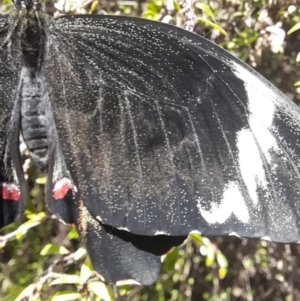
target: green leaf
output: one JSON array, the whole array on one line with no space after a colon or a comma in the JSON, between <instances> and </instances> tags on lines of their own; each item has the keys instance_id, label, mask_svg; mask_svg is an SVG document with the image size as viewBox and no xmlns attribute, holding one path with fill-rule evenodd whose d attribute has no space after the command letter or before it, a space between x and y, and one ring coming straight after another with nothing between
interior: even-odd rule
<instances>
[{"instance_id":1,"label":"green leaf","mask_svg":"<svg viewBox=\"0 0 300 301\"><path fill-rule=\"evenodd\" d=\"M285 281L284 275L280 273L279 273L275 275L275 277L278 281L283 282Z\"/></svg>"},{"instance_id":2,"label":"green leaf","mask_svg":"<svg viewBox=\"0 0 300 301\"><path fill-rule=\"evenodd\" d=\"M173 0L173 3L175 11L178 12L182 9L181 8L178 3L177 0Z\"/></svg>"},{"instance_id":3,"label":"green leaf","mask_svg":"<svg viewBox=\"0 0 300 301\"><path fill-rule=\"evenodd\" d=\"M49 300L52 301L66 301L81 300L83 299L81 294L79 293L75 293L71 291L64 291L62 292L57 293Z\"/></svg>"},{"instance_id":4,"label":"green leaf","mask_svg":"<svg viewBox=\"0 0 300 301\"><path fill-rule=\"evenodd\" d=\"M59 277L51 282L50 284L52 287L52 285L69 284L76 284L76 285L80 284L80 277L76 275L65 274L60 277Z\"/></svg>"},{"instance_id":5,"label":"green leaf","mask_svg":"<svg viewBox=\"0 0 300 301\"><path fill-rule=\"evenodd\" d=\"M93 2L90 8L89 13L90 14L92 14L95 10L99 3L98 1L93 1Z\"/></svg>"},{"instance_id":6,"label":"green leaf","mask_svg":"<svg viewBox=\"0 0 300 301\"><path fill-rule=\"evenodd\" d=\"M296 31L300 29L300 22L298 23L297 23L293 26L292 26L288 32L287 33L287 34L291 34Z\"/></svg>"},{"instance_id":7,"label":"green leaf","mask_svg":"<svg viewBox=\"0 0 300 301\"><path fill-rule=\"evenodd\" d=\"M242 262L245 269L251 269L249 268L253 267L254 263L252 258L251 258L245 257L247 258L243 258Z\"/></svg>"},{"instance_id":8,"label":"green leaf","mask_svg":"<svg viewBox=\"0 0 300 301\"><path fill-rule=\"evenodd\" d=\"M65 255L70 253L70 251L64 247L58 246L50 243L50 244L45 245L41 252L40 253L41 256L52 255L60 254Z\"/></svg>"},{"instance_id":9,"label":"green leaf","mask_svg":"<svg viewBox=\"0 0 300 301\"><path fill-rule=\"evenodd\" d=\"M231 21L235 19L237 17L241 17L245 15L245 12L240 12L239 11L232 13L229 17L229 21Z\"/></svg>"},{"instance_id":10,"label":"green leaf","mask_svg":"<svg viewBox=\"0 0 300 301\"><path fill-rule=\"evenodd\" d=\"M300 80L296 82L295 81L294 86L299 87L300 85Z\"/></svg>"},{"instance_id":11,"label":"green leaf","mask_svg":"<svg viewBox=\"0 0 300 301\"><path fill-rule=\"evenodd\" d=\"M227 48L228 50L232 50L233 49L237 47L235 46L237 46L235 42L231 41L230 40L227 44Z\"/></svg>"},{"instance_id":12,"label":"green leaf","mask_svg":"<svg viewBox=\"0 0 300 301\"><path fill-rule=\"evenodd\" d=\"M189 239L190 239L197 244L197 245L202 246L203 244L202 236L200 234L194 233L190 233L189 235Z\"/></svg>"},{"instance_id":13,"label":"green leaf","mask_svg":"<svg viewBox=\"0 0 300 301\"><path fill-rule=\"evenodd\" d=\"M87 257L81 267L80 276L80 284L83 284L87 282L90 277L94 275L94 271L91 263L89 257Z\"/></svg>"},{"instance_id":14,"label":"green leaf","mask_svg":"<svg viewBox=\"0 0 300 301\"><path fill-rule=\"evenodd\" d=\"M220 279L224 279L227 273L228 269L227 270L228 265L228 262L226 258L221 251L218 250L216 254L216 258L218 263L220 267L219 270L219 277Z\"/></svg>"},{"instance_id":15,"label":"green leaf","mask_svg":"<svg viewBox=\"0 0 300 301\"><path fill-rule=\"evenodd\" d=\"M215 259L216 252L215 251L215 246L211 244L210 244L206 246L207 252L206 250L207 254L206 261L206 266L209 267L214 263Z\"/></svg>"},{"instance_id":16,"label":"green leaf","mask_svg":"<svg viewBox=\"0 0 300 301\"><path fill-rule=\"evenodd\" d=\"M228 269L227 271L227 268L220 268L218 272L219 276L220 279L224 279L226 277Z\"/></svg>"},{"instance_id":17,"label":"green leaf","mask_svg":"<svg viewBox=\"0 0 300 301\"><path fill-rule=\"evenodd\" d=\"M17 240L22 239L24 235L28 232L28 230L41 224L45 216L45 214L43 211L42 213L36 214L32 214L31 219L22 224L19 228L15 231L14 236ZM14 237L10 237L11 240Z\"/></svg>"},{"instance_id":18,"label":"green leaf","mask_svg":"<svg viewBox=\"0 0 300 301\"><path fill-rule=\"evenodd\" d=\"M177 262L179 255L179 253L178 248L172 248L174 249L170 252L168 254L165 258L164 261L164 267L165 271L169 272L174 270L175 263Z\"/></svg>"},{"instance_id":19,"label":"green leaf","mask_svg":"<svg viewBox=\"0 0 300 301\"><path fill-rule=\"evenodd\" d=\"M26 210L25 213L26 217L31 221L29 221L20 226L21 228L24 225L29 224L33 221L41 221L46 217L46 213L44 212L40 212L38 213L32 212L28 210Z\"/></svg>"},{"instance_id":20,"label":"green leaf","mask_svg":"<svg viewBox=\"0 0 300 301\"><path fill-rule=\"evenodd\" d=\"M159 15L151 10L145 10L142 14L142 18L150 19L153 20L157 20L159 19Z\"/></svg>"},{"instance_id":21,"label":"green leaf","mask_svg":"<svg viewBox=\"0 0 300 301\"><path fill-rule=\"evenodd\" d=\"M21 293L19 295L14 301L21 301L27 298L29 297L27 296L30 296L33 291L35 287L35 284L30 284L30 285L23 289Z\"/></svg>"},{"instance_id":22,"label":"green leaf","mask_svg":"<svg viewBox=\"0 0 300 301\"><path fill-rule=\"evenodd\" d=\"M69 234L68 232L67 238L70 240L74 239L78 239L78 234L75 227L73 226L71 226L70 229Z\"/></svg>"},{"instance_id":23,"label":"green leaf","mask_svg":"<svg viewBox=\"0 0 300 301\"><path fill-rule=\"evenodd\" d=\"M214 278L213 274L212 273L208 273L205 277L205 281L207 282L211 282Z\"/></svg>"},{"instance_id":24,"label":"green leaf","mask_svg":"<svg viewBox=\"0 0 300 301\"><path fill-rule=\"evenodd\" d=\"M73 255L74 260L76 261L80 260L86 256L87 254L86 249L82 247L80 247Z\"/></svg>"},{"instance_id":25,"label":"green leaf","mask_svg":"<svg viewBox=\"0 0 300 301\"><path fill-rule=\"evenodd\" d=\"M88 287L89 291L102 299L100 300L107 301L115 301L114 294L111 288L103 283L103 282L98 281L94 281L90 283L89 282Z\"/></svg>"},{"instance_id":26,"label":"green leaf","mask_svg":"<svg viewBox=\"0 0 300 301\"><path fill-rule=\"evenodd\" d=\"M195 6L203 11L215 22L216 22L215 17L215 15L211 9L207 4L197 2L195 5Z\"/></svg>"},{"instance_id":27,"label":"green leaf","mask_svg":"<svg viewBox=\"0 0 300 301\"><path fill-rule=\"evenodd\" d=\"M38 178L34 181L38 184L40 184L45 185L47 180L47 177L41 177L39 178Z\"/></svg>"},{"instance_id":28,"label":"green leaf","mask_svg":"<svg viewBox=\"0 0 300 301\"><path fill-rule=\"evenodd\" d=\"M226 268L228 267L228 262L226 258L221 251L217 251L216 255L218 264L219 264L219 266L223 268L223 267Z\"/></svg>"},{"instance_id":29,"label":"green leaf","mask_svg":"<svg viewBox=\"0 0 300 301\"><path fill-rule=\"evenodd\" d=\"M200 17L196 19L200 20L199 21L204 23L213 28L217 30L222 34L225 36L227 36L226 30L225 32L219 25L218 25L204 18Z\"/></svg>"},{"instance_id":30,"label":"green leaf","mask_svg":"<svg viewBox=\"0 0 300 301\"><path fill-rule=\"evenodd\" d=\"M1 295L1 293L0 292L0 296L4 296L1 299L1 301L10 301L14 300L15 301L19 295L20 295L24 288L17 285L12 285L14 286L10 287L10 293L6 296ZM3 290L2 291L3 293Z\"/></svg>"}]
</instances>

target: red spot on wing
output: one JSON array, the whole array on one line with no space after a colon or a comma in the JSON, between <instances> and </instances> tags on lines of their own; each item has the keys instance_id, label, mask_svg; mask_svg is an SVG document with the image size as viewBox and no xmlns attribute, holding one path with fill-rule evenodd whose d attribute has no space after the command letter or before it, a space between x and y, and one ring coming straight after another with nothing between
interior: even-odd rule
<instances>
[{"instance_id":1,"label":"red spot on wing","mask_svg":"<svg viewBox=\"0 0 300 301\"><path fill-rule=\"evenodd\" d=\"M0 196L2 200L17 201L21 200L20 199L20 191L19 187L15 184L10 182L2 182L4 183L0 183Z\"/></svg>"},{"instance_id":2,"label":"red spot on wing","mask_svg":"<svg viewBox=\"0 0 300 301\"><path fill-rule=\"evenodd\" d=\"M70 180L66 178L64 178L56 182L53 191L53 195L55 200L60 200L64 199L64 198L68 192L68 191L72 189L72 185Z\"/></svg>"}]
</instances>

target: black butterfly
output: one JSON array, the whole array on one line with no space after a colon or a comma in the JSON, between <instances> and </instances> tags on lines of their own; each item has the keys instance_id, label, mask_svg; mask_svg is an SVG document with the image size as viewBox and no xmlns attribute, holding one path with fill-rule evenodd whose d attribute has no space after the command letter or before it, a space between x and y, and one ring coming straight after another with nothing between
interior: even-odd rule
<instances>
[{"instance_id":1,"label":"black butterfly","mask_svg":"<svg viewBox=\"0 0 300 301\"><path fill-rule=\"evenodd\" d=\"M0 17L0 116L1 176L0 226L4 227L18 218L26 206L27 195L19 149L19 134L21 133L37 165L47 174L46 199L49 210L64 222L75 224L88 251L95 269L106 282L118 282L129 279L142 284L150 284L157 278L160 265L160 256L176 245L180 244L192 230L208 235L235 234L248 237L262 237L279 242L299 242L300 194L300 112L296 105L267 81L239 60L202 37L166 24L134 18L110 16L68 16L52 19L43 12L41 3L33 0L14 0L16 12Z\"/></svg>"}]
</instances>

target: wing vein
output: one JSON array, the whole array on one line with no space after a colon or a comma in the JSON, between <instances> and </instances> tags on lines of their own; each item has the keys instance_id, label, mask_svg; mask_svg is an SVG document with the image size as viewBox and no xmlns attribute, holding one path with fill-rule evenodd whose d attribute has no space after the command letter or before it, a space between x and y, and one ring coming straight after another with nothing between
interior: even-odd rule
<instances>
[{"instance_id":1,"label":"wing vein","mask_svg":"<svg viewBox=\"0 0 300 301\"><path fill-rule=\"evenodd\" d=\"M110 186L109 177L109 158L107 154L107 149L104 137L103 120L103 103L104 99L102 94L103 88L105 84L101 78L101 74L100 76L99 85L99 97L97 102L97 106L99 111L99 117L100 137L103 154L103 159L104 169L105 179L107 190L107 194L109 205L109 209L111 213L112 211L111 190Z\"/></svg>"},{"instance_id":2,"label":"wing vein","mask_svg":"<svg viewBox=\"0 0 300 301\"><path fill-rule=\"evenodd\" d=\"M139 183L140 189L139 189L143 202L143 207L144 223L146 223L146 216L145 199L143 183L143 173L141 159L139 150L138 139L136 130L133 117L132 114L129 101L127 94L125 90L124 95L126 110L129 118L131 129L132 129L133 139L135 150L137 160L138 168Z\"/></svg>"}]
</instances>

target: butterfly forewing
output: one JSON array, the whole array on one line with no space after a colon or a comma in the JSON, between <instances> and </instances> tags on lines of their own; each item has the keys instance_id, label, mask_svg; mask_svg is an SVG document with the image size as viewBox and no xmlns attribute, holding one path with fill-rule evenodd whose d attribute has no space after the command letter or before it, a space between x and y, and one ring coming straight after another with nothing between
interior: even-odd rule
<instances>
[{"instance_id":1,"label":"butterfly forewing","mask_svg":"<svg viewBox=\"0 0 300 301\"><path fill-rule=\"evenodd\" d=\"M194 229L207 234L219 235L234 232L240 235L254 237L267 236L276 241L299 241L299 210L297 206L299 190L299 148L298 144L300 119L299 110L289 99L238 60L203 38L171 26L133 18L99 16L95 17L62 17L51 22L48 31L47 55L43 69L46 79L58 135L66 162L77 191L77 197L81 199L92 216L113 227L124 228L136 234L151 235L161 232L172 235L185 235Z\"/></svg>"},{"instance_id":2,"label":"butterfly forewing","mask_svg":"<svg viewBox=\"0 0 300 301\"><path fill-rule=\"evenodd\" d=\"M17 13L0 18L0 154L0 228L14 221L24 208L27 196L19 149L19 136L21 132L35 163L47 174L46 197L48 208L61 220L69 224L75 224L96 270L105 281L114 282L129 280L150 285L157 277L160 265L160 257L172 247L182 243L189 231L197 231L209 235L236 234L251 237L263 237L282 242L300 241L299 229L300 157L299 141L300 111L288 98L243 63L204 38L166 24L133 18L106 16L66 16L56 19L46 18L40 2L15 0Z\"/></svg>"}]
</instances>

